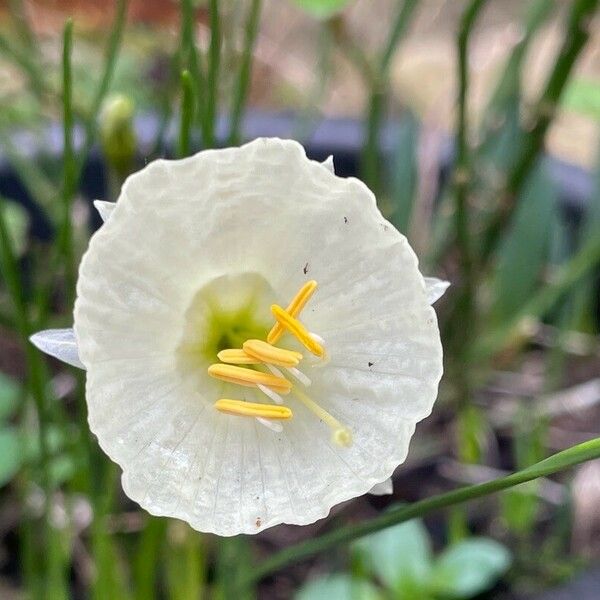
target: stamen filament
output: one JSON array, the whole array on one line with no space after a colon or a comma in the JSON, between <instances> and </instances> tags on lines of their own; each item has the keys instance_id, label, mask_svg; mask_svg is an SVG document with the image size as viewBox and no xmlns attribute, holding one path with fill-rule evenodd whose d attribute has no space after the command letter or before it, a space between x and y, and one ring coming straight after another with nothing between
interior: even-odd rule
<instances>
[{"instance_id":1,"label":"stamen filament","mask_svg":"<svg viewBox=\"0 0 600 600\"><path fill-rule=\"evenodd\" d=\"M224 363L233 364L259 364L261 361L249 355L242 349L225 349L220 351L217 355L218 359Z\"/></svg>"},{"instance_id":2,"label":"stamen filament","mask_svg":"<svg viewBox=\"0 0 600 600\"><path fill-rule=\"evenodd\" d=\"M256 387L261 391L277 404L283 404L283 400L279 394L278 394L270 388L259 383Z\"/></svg>"},{"instance_id":3,"label":"stamen filament","mask_svg":"<svg viewBox=\"0 0 600 600\"><path fill-rule=\"evenodd\" d=\"M312 412L321 420L329 426L333 430L332 439L334 443L340 446L348 447L352 445L352 435L349 429L344 426L334 417L302 391L294 386L293 391L294 395Z\"/></svg>"},{"instance_id":4,"label":"stamen filament","mask_svg":"<svg viewBox=\"0 0 600 600\"><path fill-rule=\"evenodd\" d=\"M258 383L266 386L281 394L286 394L290 392L292 386L290 382L284 378L254 370L227 364L214 364L209 366L208 371L209 375L216 378L227 382L249 387L256 387Z\"/></svg>"},{"instance_id":5,"label":"stamen filament","mask_svg":"<svg viewBox=\"0 0 600 600\"><path fill-rule=\"evenodd\" d=\"M305 283L298 292L287 307L286 312L296 319L302 310L314 293L317 287L317 281L312 280ZM285 330L281 323L277 322L270 331L267 336L267 342L274 345L282 336Z\"/></svg>"},{"instance_id":6,"label":"stamen filament","mask_svg":"<svg viewBox=\"0 0 600 600\"><path fill-rule=\"evenodd\" d=\"M261 362L273 364L284 367L293 367L297 366L302 358L301 353L285 349L279 348L261 340L251 339L243 343L243 351L248 355L256 359Z\"/></svg>"},{"instance_id":7,"label":"stamen filament","mask_svg":"<svg viewBox=\"0 0 600 600\"><path fill-rule=\"evenodd\" d=\"M256 417L256 420L264 426L273 431L279 433L283 431L283 427L279 422L272 420L267 419L260 417Z\"/></svg>"},{"instance_id":8,"label":"stamen filament","mask_svg":"<svg viewBox=\"0 0 600 600\"><path fill-rule=\"evenodd\" d=\"M307 387L311 385L311 379L298 369L294 367L290 367L286 369L290 374Z\"/></svg>"},{"instance_id":9,"label":"stamen filament","mask_svg":"<svg viewBox=\"0 0 600 600\"><path fill-rule=\"evenodd\" d=\"M286 420L292 418L293 414L291 410L285 406L273 405L269 404L253 403L244 401L228 399L220 399L215 403L214 407L220 412L232 415L254 417L265 419L269 419Z\"/></svg>"},{"instance_id":10,"label":"stamen filament","mask_svg":"<svg viewBox=\"0 0 600 600\"><path fill-rule=\"evenodd\" d=\"M286 329L291 333L313 354L319 357L323 357L325 353L324 349L312 336L303 324L297 319L285 311L279 306L273 303L271 310L277 321Z\"/></svg>"}]
</instances>

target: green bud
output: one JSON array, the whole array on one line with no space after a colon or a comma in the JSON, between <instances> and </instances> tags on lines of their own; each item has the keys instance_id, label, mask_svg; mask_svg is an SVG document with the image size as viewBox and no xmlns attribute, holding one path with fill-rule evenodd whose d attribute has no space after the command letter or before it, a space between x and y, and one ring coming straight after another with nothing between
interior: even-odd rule
<instances>
[{"instance_id":1,"label":"green bud","mask_svg":"<svg viewBox=\"0 0 600 600\"><path fill-rule=\"evenodd\" d=\"M136 152L137 142L133 125L134 107L132 100L121 94L113 96L106 101L100 113L100 137L103 151L109 166L114 169L119 178L125 178L132 170Z\"/></svg>"}]
</instances>

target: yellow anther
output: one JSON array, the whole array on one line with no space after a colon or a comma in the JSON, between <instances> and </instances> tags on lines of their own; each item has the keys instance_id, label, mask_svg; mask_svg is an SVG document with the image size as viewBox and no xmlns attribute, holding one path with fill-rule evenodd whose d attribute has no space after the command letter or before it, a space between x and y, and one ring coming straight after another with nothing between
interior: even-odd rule
<instances>
[{"instance_id":1,"label":"yellow anther","mask_svg":"<svg viewBox=\"0 0 600 600\"><path fill-rule=\"evenodd\" d=\"M284 378L278 377L274 375L232 365L222 364L214 364L208 367L208 374L216 378L227 382L249 387L256 387L259 383L270 388L280 394L287 394L291 389L291 383Z\"/></svg>"},{"instance_id":2,"label":"yellow anther","mask_svg":"<svg viewBox=\"0 0 600 600\"><path fill-rule=\"evenodd\" d=\"M249 355L242 349L226 349L221 351L216 355L222 362L230 364L260 364L261 361Z\"/></svg>"},{"instance_id":3,"label":"yellow anther","mask_svg":"<svg viewBox=\"0 0 600 600\"><path fill-rule=\"evenodd\" d=\"M277 321L286 329L291 333L313 354L319 357L323 357L325 353L324 348L311 336L309 332L302 323L278 305L275 304L271 306L271 310Z\"/></svg>"},{"instance_id":4,"label":"yellow anther","mask_svg":"<svg viewBox=\"0 0 600 600\"><path fill-rule=\"evenodd\" d=\"M243 343L243 351L248 355L256 359L261 362L289 368L297 366L303 357L301 353L285 349L279 348L261 340L251 339Z\"/></svg>"},{"instance_id":5,"label":"yellow anther","mask_svg":"<svg viewBox=\"0 0 600 600\"><path fill-rule=\"evenodd\" d=\"M304 284L287 307L286 312L296 319L315 291L317 287L317 281L311 280ZM270 331L267 336L267 342L274 345L281 337L285 330L281 323L277 322Z\"/></svg>"},{"instance_id":6,"label":"yellow anther","mask_svg":"<svg viewBox=\"0 0 600 600\"><path fill-rule=\"evenodd\" d=\"M346 447L351 446L353 441L351 431L343 425L334 417L302 391L295 386L292 391L296 397L312 412L322 421L328 425L332 430L332 440L336 445Z\"/></svg>"},{"instance_id":7,"label":"yellow anther","mask_svg":"<svg viewBox=\"0 0 600 600\"><path fill-rule=\"evenodd\" d=\"M226 399L220 399L213 406L220 412L232 415L254 417L266 419L285 420L292 418L293 414L291 410L285 406L246 402L238 400Z\"/></svg>"}]
</instances>

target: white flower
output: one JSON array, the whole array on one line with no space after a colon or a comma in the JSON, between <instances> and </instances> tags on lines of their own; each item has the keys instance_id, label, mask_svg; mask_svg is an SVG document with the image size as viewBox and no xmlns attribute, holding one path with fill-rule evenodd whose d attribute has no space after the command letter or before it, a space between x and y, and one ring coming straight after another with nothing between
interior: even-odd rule
<instances>
[{"instance_id":1,"label":"white flower","mask_svg":"<svg viewBox=\"0 0 600 600\"><path fill-rule=\"evenodd\" d=\"M431 413L442 371L442 351L435 313L431 306L448 284L420 276L416 257L405 238L381 216L371 192L359 180L335 177L331 166L308 160L299 143L274 139L259 139L242 147L205 151L184 160L153 162L125 182L118 203L97 205L106 223L93 237L80 266L74 322L75 334L42 332L31 339L43 351L88 369L86 390L90 425L104 451L123 468L123 490L150 513L181 518L199 530L225 535L253 533L280 523L307 524L327 515L333 505L368 492L389 493L391 472L405 460L416 423ZM283 324L269 338L281 351L263 343L276 321ZM224 364L216 355L231 363L259 362L258 366Z\"/></svg>"}]
</instances>

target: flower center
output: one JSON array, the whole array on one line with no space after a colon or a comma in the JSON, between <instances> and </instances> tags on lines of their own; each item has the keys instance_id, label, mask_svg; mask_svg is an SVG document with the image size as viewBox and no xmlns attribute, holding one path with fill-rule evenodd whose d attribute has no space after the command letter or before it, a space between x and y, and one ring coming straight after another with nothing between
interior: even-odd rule
<instances>
[{"instance_id":1,"label":"flower center","mask_svg":"<svg viewBox=\"0 0 600 600\"><path fill-rule=\"evenodd\" d=\"M339 446L351 446L352 436L348 429L310 397L304 390L312 384L310 378L297 367L304 358L301 353L274 345L285 333L291 334L308 351L323 362L328 359L323 340L318 336L310 332L298 318L302 310L316 290L317 284L314 280L303 285L286 309L275 304L270 307L276 321L264 340L251 337L245 340L237 347L220 349L216 356L221 362L208 366L208 372L210 376L226 382L248 387L254 387L272 400L276 405L231 399L218 399L214 406L220 412L230 415L254 418L271 429L281 432L282 426L277 422L293 419L293 411L284 405L282 396L291 394L323 422L332 429L332 440ZM295 379L298 383L291 383L286 374Z\"/></svg>"}]
</instances>

